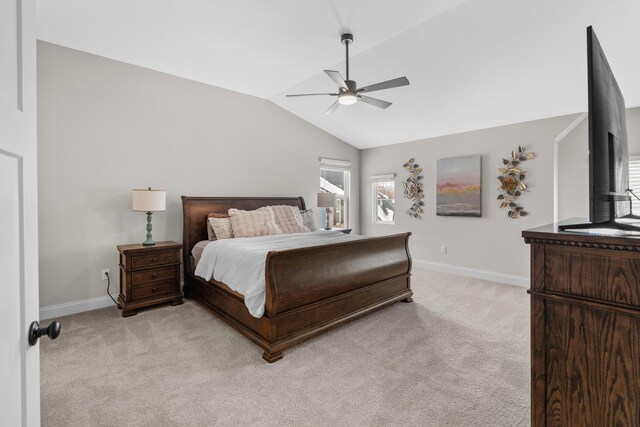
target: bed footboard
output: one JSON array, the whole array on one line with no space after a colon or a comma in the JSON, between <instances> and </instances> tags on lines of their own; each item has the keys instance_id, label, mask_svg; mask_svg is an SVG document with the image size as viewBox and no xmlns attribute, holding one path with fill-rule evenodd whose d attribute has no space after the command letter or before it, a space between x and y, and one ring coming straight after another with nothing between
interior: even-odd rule
<instances>
[{"instance_id":1,"label":"bed footboard","mask_svg":"<svg viewBox=\"0 0 640 427\"><path fill-rule=\"evenodd\" d=\"M409 274L411 270L411 261L408 248L408 238L410 233L364 239L319 246L281 251L272 251L267 255L266 272L267 295L265 312L270 317L310 304L365 287L374 283ZM406 288L410 291L408 282Z\"/></svg>"},{"instance_id":2,"label":"bed footboard","mask_svg":"<svg viewBox=\"0 0 640 427\"><path fill-rule=\"evenodd\" d=\"M408 245L410 233L379 237L314 247L272 252L267 256L266 273L267 290L265 316L271 319L272 325L264 357L267 361L283 349L373 310L400 300L411 301L412 293L410 285L411 260Z\"/></svg>"}]
</instances>

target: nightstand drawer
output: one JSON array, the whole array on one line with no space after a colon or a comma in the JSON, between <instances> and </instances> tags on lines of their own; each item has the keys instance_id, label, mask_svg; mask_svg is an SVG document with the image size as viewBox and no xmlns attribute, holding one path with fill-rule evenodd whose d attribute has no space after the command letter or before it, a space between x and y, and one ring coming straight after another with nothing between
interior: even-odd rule
<instances>
[{"instance_id":1,"label":"nightstand drawer","mask_svg":"<svg viewBox=\"0 0 640 427\"><path fill-rule=\"evenodd\" d=\"M156 281L170 279L174 279L176 270L174 266L166 267L137 271L132 272L132 285L135 286L143 283Z\"/></svg>"},{"instance_id":2,"label":"nightstand drawer","mask_svg":"<svg viewBox=\"0 0 640 427\"><path fill-rule=\"evenodd\" d=\"M174 263L178 263L180 259L179 258L179 251L173 251L171 252L166 252L149 255L137 256L133 256L131 259L132 264L131 264L133 268L148 267L156 265L160 265Z\"/></svg>"},{"instance_id":3,"label":"nightstand drawer","mask_svg":"<svg viewBox=\"0 0 640 427\"><path fill-rule=\"evenodd\" d=\"M163 282L154 283L144 286L137 286L132 288L132 295L133 299L140 299L162 294L166 293L177 292L175 281L171 280Z\"/></svg>"}]
</instances>

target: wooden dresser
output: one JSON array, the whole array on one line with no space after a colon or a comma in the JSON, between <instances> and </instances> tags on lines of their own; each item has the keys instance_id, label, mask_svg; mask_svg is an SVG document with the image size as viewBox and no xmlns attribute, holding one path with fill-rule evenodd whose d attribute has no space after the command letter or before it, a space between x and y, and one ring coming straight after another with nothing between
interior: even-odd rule
<instances>
[{"instance_id":1,"label":"wooden dresser","mask_svg":"<svg viewBox=\"0 0 640 427\"><path fill-rule=\"evenodd\" d=\"M551 225L522 232L524 239L531 247L531 318L532 426L640 426L640 238L602 236L558 231Z\"/></svg>"},{"instance_id":2,"label":"wooden dresser","mask_svg":"<svg viewBox=\"0 0 640 427\"><path fill-rule=\"evenodd\" d=\"M117 246L120 258L120 293L118 299L119 304L122 309L122 316L127 317L137 314L138 309L161 303L169 302L173 305L183 304L180 286L180 251L183 245L170 241L164 242L158 242L153 246L144 246L140 244L121 245Z\"/></svg>"}]
</instances>

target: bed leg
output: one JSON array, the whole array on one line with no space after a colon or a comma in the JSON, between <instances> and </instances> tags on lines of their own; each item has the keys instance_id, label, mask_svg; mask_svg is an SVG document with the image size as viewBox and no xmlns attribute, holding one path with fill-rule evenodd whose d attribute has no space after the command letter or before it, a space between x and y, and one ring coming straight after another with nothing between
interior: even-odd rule
<instances>
[{"instance_id":1,"label":"bed leg","mask_svg":"<svg viewBox=\"0 0 640 427\"><path fill-rule=\"evenodd\" d=\"M263 359L270 363L273 363L283 358L283 355L281 351L276 352L272 353L269 353L265 351L262 356Z\"/></svg>"},{"instance_id":2,"label":"bed leg","mask_svg":"<svg viewBox=\"0 0 640 427\"><path fill-rule=\"evenodd\" d=\"M413 298L412 297L408 297L404 299L403 298L402 302L409 303L413 302Z\"/></svg>"}]
</instances>

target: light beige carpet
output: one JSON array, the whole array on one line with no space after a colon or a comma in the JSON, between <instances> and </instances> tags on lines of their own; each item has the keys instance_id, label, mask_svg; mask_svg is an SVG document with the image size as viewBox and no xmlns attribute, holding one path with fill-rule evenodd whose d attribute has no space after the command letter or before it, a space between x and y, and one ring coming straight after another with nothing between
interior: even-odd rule
<instances>
[{"instance_id":1,"label":"light beige carpet","mask_svg":"<svg viewBox=\"0 0 640 427\"><path fill-rule=\"evenodd\" d=\"M414 269L414 304L397 303L286 351L284 359L272 365L261 360L262 350L191 300L176 308L166 305L140 312L137 316L123 319L114 307L62 318L62 333L56 341L41 340L42 426L318 426L517 426L529 424L529 300L524 288Z\"/></svg>"}]
</instances>

